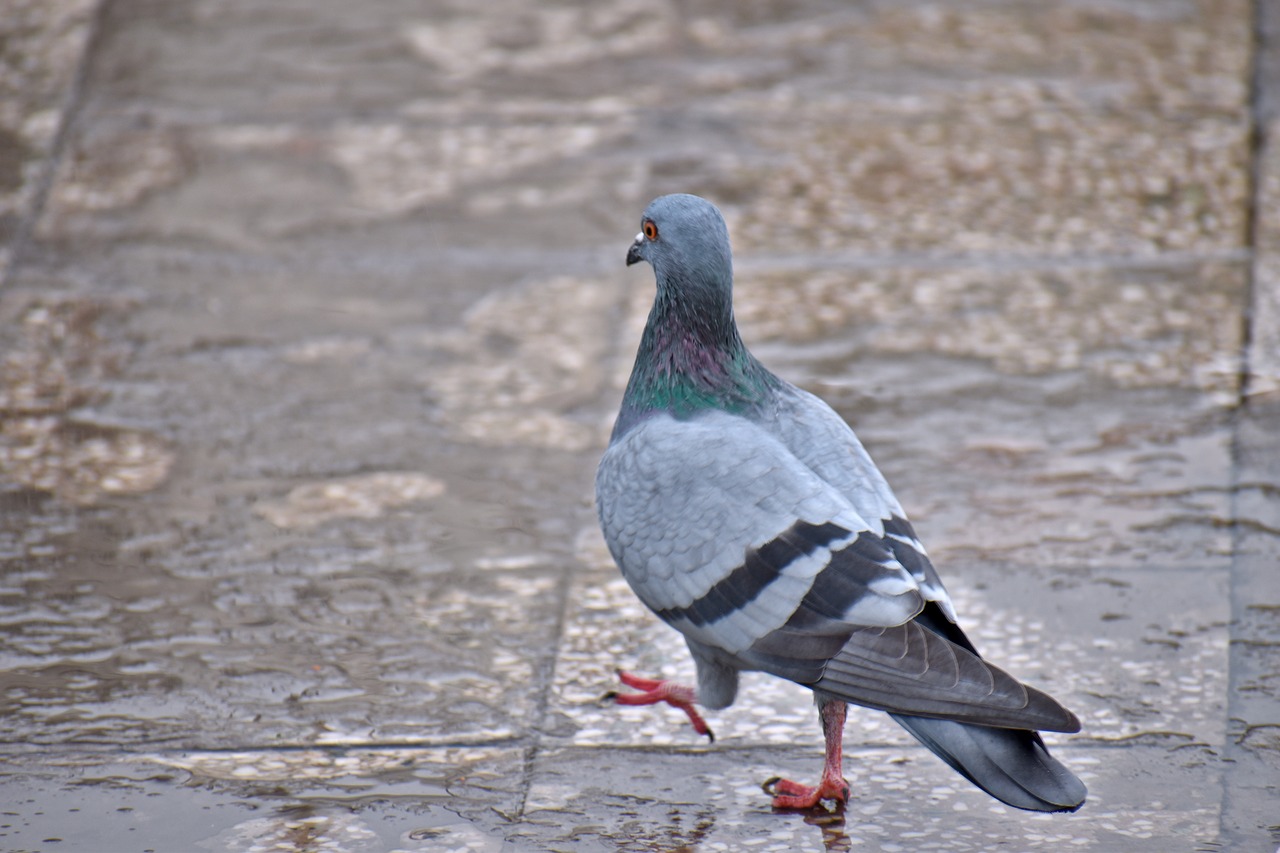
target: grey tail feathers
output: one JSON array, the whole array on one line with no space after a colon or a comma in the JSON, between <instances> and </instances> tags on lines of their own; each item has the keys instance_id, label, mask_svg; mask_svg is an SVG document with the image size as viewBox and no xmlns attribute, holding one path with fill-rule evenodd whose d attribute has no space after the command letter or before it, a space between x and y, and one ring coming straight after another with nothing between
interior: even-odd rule
<instances>
[{"instance_id":1,"label":"grey tail feathers","mask_svg":"<svg viewBox=\"0 0 1280 853\"><path fill-rule=\"evenodd\" d=\"M926 747L963 776L998 800L1019 809L1050 812L1069 812L1077 810L1085 801L1087 790L1084 784L1063 765L1051 756L1037 732L1025 730L995 728L946 720L902 715L890 715Z\"/></svg>"}]
</instances>

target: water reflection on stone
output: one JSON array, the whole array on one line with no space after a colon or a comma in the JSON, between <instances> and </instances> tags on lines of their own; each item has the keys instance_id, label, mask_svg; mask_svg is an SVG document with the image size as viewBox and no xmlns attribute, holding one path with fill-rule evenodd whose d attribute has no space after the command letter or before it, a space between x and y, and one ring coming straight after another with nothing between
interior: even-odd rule
<instances>
[{"instance_id":1,"label":"water reflection on stone","mask_svg":"<svg viewBox=\"0 0 1280 853\"><path fill-rule=\"evenodd\" d=\"M121 372L122 346L102 340L97 330L98 319L110 306L97 300L70 296L56 297L20 293L6 295L0 305L0 315L11 314L14 337L0 364L0 468L12 482L31 490L51 493L71 504L92 504L105 495L148 492L164 481L174 456L163 441L149 432L90 421L78 412L103 399L102 381Z\"/></svg>"}]
</instances>

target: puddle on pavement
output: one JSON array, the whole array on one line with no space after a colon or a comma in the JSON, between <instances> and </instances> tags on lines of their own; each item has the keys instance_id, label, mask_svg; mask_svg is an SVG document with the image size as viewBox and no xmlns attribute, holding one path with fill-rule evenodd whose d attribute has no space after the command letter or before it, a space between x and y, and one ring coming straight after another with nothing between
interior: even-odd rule
<instances>
[{"instance_id":1,"label":"puddle on pavement","mask_svg":"<svg viewBox=\"0 0 1280 853\"><path fill-rule=\"evenodd\" d=\"M81 411L102 400L101 383L120 372L124 355L119 344L106 340L97 332L98 319L113 307L95 300L72 296L54 297L18 292L5 294L0 303L0 315L15 334L0 354L0 469L9 485L53 494L72 504L93 504L105 496L148 492L163 482L173 461L173 453L160 438L149 432L91 421Z\"/></svg>"},{"instance_id":2,"label":"puddle on pavement","mask_svg":"<svg viewBox=\"0 0 1280 853\"><path fill-rule=\"evenodd\" d=\"M110 850L114 853L212 850L227 853L273 850L297 851L476 850L496 849L477 826L515 808L514 780L519 779L520 750L484 749L349 751L337 753L314 750L276 752L164 753L121 759L89 754L15 758L0 773L0 847L9 851Z\"/></svg>"},{"instance_id":3,"label":"puddle on pavement","mask_svg":"<svg viewBox=\"0 0 1280 853\"><path fill-rule=\"evenodd\" d=\"M105 577L100 563L59 559L9 575L0 602L0 618L6 630L4 690L0 702L6 740L31 744L174 744L209 747L261 744L417 744L498 740L526 733L536 700L528 688L554 645L556 577L539 568L497 569L482 572L464 585L452 573L414 575L368 567L309 576L263 566L209 580L171 577L158 567L117 566Z\"/></svg>"}]
</instances>

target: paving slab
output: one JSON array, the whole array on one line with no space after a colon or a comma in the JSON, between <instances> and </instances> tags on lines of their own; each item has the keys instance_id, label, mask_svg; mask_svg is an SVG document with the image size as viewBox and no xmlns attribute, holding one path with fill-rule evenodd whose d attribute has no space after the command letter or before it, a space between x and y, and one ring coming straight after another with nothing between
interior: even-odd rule
<instances>
[{"instance_id":1,"label":"paving slab","mask_svg":"<svg viewBox=\"0 0 1280 853\"><path fill-rule=\"evenodd\" d=\"M7 760L0 781L6 807L0 814L0 844L12 851L45 849L166 851L296 849L339 851L494 849L475 825L476 818L514 810L520 795L509 782L518 778L523 749L483 748L416 749L166 752L113 755L74 752Z\"/></svg>"},{"instance_id":2,"label":"paving slab","mask_svg":"<svg viewBox=\"0 0 1280 853\"><path fill-rule=\"evenodd\" d=\"M526 818L512 836L519 842L550 850L858 850L1129 850L1208 849L1218 835L1218 802L1204 797L1202 783L1214 784L1222 771L1220 765L1205 773L1197 751L1133 745L1126 747L1125 772L1112 773L1115 751L1107 748L1062 750L1091 789L1091 814L1036 815L1013 811L971 788L920 747L850 749L844 769L854 792L845 814L775 814L759 784L776 774L807 779L821 764L820 750L802 760L793 749L727 749L704 753L667 750L557 750L543 756L526 805ZM1147 776L1179 780L1151 799L1136 803L1126 789Z\"/></svg>"}]
</instances>

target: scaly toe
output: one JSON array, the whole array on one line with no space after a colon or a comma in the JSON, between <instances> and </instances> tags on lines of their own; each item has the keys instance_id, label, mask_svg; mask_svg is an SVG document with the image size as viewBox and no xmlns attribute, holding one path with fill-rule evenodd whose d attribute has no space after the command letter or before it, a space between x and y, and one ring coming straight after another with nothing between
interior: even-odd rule
<instances>
[{"instance_id":1,"label":"scaly toe","mask_svg":"<svg viewBox=\"0 0 1280 853\"><path fill-rule=\"evenodd\" d=\"M793 795L778 795L773 797L771 805L774 809L783 810L809 810L815 808L820 802L817 788L811 788L805 793L798 792Z\"/></svg>"},{"instance_id":2,"label":"scaly toe","mask_svg":"<svg viewBox=\"0 0 1280 853\"><path fill-rule=\"evenodd\" d=\"M620 681L625 685L644 692L651 692L659 689L666 683L662 680L645 678L619 669L616 674Z\"/></svg>"},{"instance_id":3,"label":"scaly toe","mask_svg":"<svg viewBox=\"0 0 1280 853\"><path fill-rule=\"evenodd\" d=\"M815 789L782 777L773 777L761 785L765 793L775 797L787 795L798 796L804 796Z\"/></svg>"},{"instance_id":4,"label":"scaly toe","mask_svg":"<svg viewBox=\"0 0 1280 853\"><path fill-rule=\"evenodd\" d=\"M843 809L850 795L850 787L843 779L836 781L825 780L818 786L806 786L786 779L776 778L764 782L764 790L773 797L772 808L782 810L810 810L815 808L824 800L833 800L838 811Z\"/></svg>"}]
</instances>

